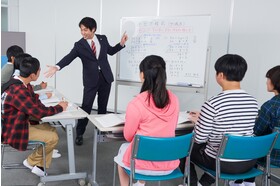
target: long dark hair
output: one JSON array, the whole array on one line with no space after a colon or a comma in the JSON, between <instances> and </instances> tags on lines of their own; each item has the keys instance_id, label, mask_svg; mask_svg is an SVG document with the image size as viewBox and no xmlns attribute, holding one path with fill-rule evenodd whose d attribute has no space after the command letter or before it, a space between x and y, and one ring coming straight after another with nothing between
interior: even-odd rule
<instances>
[{"instance_id":1,"label":"long dark hair","mask_svg":"<svg viewBox=\"0 0 280 186\"><path fill-rule=\"evenodd\" d=\"M147 98L150 102L150 97L152 96L154 101L157 108L163 108L167 105L169 104L169 98L168 93L166 87L166 68L164 59L162 57L154 55L150 55L150 56L145 57L141 62L139 66L140 70L140 72L143 72L144 76L144 81L141 88L141 93L145 91L148 91L148 96Z\"/></svg>"}]
</instances>

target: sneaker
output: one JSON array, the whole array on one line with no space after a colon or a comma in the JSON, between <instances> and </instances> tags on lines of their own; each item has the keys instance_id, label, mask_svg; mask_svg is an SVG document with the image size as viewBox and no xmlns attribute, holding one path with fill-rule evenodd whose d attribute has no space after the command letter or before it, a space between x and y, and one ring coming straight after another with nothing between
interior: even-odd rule
<instances>
[{"instance_id":1,"label":"sneaker","mask_svg":"<svg viewBox=\"0 0 280 186\"><path fill-rule=\"evenodd\" d=\"M243 181L243 183L235 183L235 181L229 181L229 186L245 186Z\"/></svg>"},{"instance_id":2,"label":"sneaker","mask_svg":"<svg viewBox=\"0 0 280 186\"><path fill-rule=\"evenodd\" d=\"M23 162L23 165L28 168L32 170L34 167L29 164L26 158Z\"/></svg>"},{"instance_id":3,"label":"sneaker","mask_svg":"<svg viewBox=\"0 0 280 186\"><path fill-rule=\"evenodd\" d=\"M53 151L52 156L52 158L57 158L61 157L61 154L57 152Z\"/></svg>"},{"instance_id":4,"label":"sneaker","mask_svg":"<svg viewBox=\"0 0 280 186\"><path fill-rule=\"evenodd\" d=\"M34 166L31 172L40 177L43 177L44 175L44 171L39 168L36 166ZM46 175L47 175L47 174L46 173Z\"/></svg>"},{"instance_id":5,"label":"sneaker","mask_svg":"<svg viewBox=\"0 0 280 186\"><path fill-rule=\"evenodd\" d=\"M246 186L256 186L256 183L254 182L248 182L244 181L243 184Z\"/></svg>"}]
</instances>

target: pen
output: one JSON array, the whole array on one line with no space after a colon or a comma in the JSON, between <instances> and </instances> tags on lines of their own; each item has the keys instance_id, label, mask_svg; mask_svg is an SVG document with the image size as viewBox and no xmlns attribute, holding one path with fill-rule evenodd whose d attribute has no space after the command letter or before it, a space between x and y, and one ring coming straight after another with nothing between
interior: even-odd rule
<instances>
[{"instance_id":1,"label":"pen","mask_svg":"<svg viewBox=\"0 0 280 186\"><path fill-rule=\"evenodd\" d=\"M187 111L185 112L191 115L197 114L195 112Z\"/></svg>"}]
</instances>

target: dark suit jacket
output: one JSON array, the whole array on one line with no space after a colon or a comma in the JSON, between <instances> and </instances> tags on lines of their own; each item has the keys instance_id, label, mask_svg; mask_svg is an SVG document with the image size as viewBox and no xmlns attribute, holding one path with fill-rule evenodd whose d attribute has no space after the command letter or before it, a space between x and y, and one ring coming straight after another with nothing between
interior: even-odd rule
<instances>
[{"instance_id":1,"label":"dark suit jacket","mask_svg":"<svg viewBox=\"0 0 280 186\"><path fill-rule=\"evenodd\" d=\"M107 58L107 54L112 55L113 55L119 51L123 48L119 43L113 47L109 44L106 36L104 35L99 35L95 34L98 39L100 44L100 52L99 57L97 60L96 58L92 51L90 46L87 41L83 38L74 44L74 48L70 51L70 53L60 60L57 64L61 69L68 65L77 57L81 59L83 67L83 85L86 87L94 87L97 85L98 81L99 73L98 66L100 66L102 72L107 82L110 83L114 81L114 79L109 62Z\"/></svg>"}]
</instances>

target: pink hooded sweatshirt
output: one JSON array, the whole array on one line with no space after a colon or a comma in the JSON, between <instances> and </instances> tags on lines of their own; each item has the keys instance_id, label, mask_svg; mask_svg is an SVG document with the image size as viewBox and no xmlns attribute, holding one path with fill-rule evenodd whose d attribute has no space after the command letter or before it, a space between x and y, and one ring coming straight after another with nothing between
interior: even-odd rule
<instances>
[{"instance_id":1,"label":"pink hooded sweatshirt","mask_svg":"<svg viewBox=\"0 0 280 186\"><path fill-rule=\"evenodd\" d=\"M175 137L175 130L177 125L179 112L179 105L178 98L170 91L168 91L170 102L167 106L162 109L156 107L151 95L150 104L147 99L148 92L146 91L140 94L129 103L127 108L126 115L126 119L124 129L124 136L127 141L131 142L123 157L123 162L126 166L130 167L130 159L132 151L132 143L135 135L137 134L146 136L157 137ZM140 160L135 160L136 169L149 170L173 170L177 168L179 164L179 160L159 162L155 162ZM166 149L166 153L168 153L168 149Z\"/></svg>"}]
</instances>

